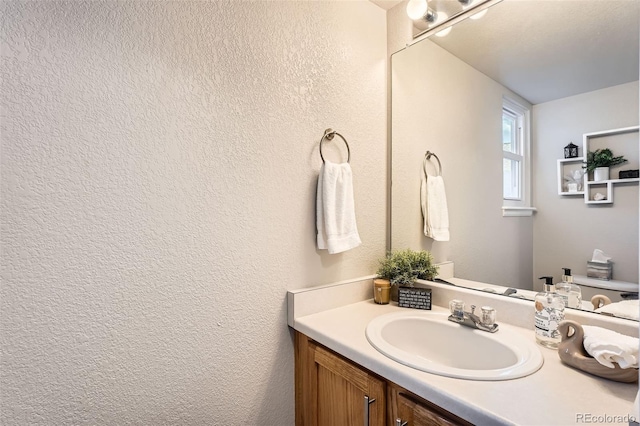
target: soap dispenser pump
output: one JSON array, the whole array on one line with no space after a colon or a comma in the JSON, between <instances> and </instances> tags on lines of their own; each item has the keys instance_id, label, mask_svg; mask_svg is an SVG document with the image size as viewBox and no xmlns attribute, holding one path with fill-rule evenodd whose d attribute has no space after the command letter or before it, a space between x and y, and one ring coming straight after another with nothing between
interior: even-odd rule
<instances>
[{"instance_id":1,"label":"soap dispenser pump","mask_svg":"<svg viewBox=\"0 0 640 426\"><path fill-rule=\"evenodd\" d=\"M556 284L556 291L562 298L566 307L577 308L581 308L582 302L582 296L580 287L574 283L570 268L563 268L562 282Z\"/></svg>"},{"instance_id":2,"label":"soap dispenser pump","mask_svg":"<svg viewBox=\"0 0 640 426\"><path fill-rule=\"evenodd\" d=\"M559 323L564 320L564 309L565 305L563 300L555 291L555 287L553 284L553 277L545 276L540 278L545 280L543 291L536 294L535 299L535 334L537 343L549 348L556 349L561 340L561 335L558 329Z\"/></svg>"}]
</instances>

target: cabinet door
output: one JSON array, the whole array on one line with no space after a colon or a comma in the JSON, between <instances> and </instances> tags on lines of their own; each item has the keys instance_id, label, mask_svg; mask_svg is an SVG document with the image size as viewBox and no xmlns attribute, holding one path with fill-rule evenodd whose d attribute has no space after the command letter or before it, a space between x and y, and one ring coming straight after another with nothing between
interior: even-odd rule
<instances>
[{"instance_id":1,"label":"cabinet door","mask_svg":"<svg viewBox=\"0 0 640 426\"><path fill-rule=\"evenodd\" d=\"M446 417L433 409L428 405L420 402L400 392L396 396L396 418L394 426L423 426L449 426L462 424L452 419Z\"/></svg>"},{"instance_id":2,"label":"cabinet door","mask_svg":"<svg viewBox=\"0 0 640 426\"><path fill-rule=\"evenodd\" d=\"M371 426L384 426L386 405L385 396L385 382L363 369L309 340L306 336L296 335L296 362L300 361L304 365L296 366L296 425L301 426L361 426L367 424ZM306 349L300 347L306 343Z\"/></svg>"}]
</instances>

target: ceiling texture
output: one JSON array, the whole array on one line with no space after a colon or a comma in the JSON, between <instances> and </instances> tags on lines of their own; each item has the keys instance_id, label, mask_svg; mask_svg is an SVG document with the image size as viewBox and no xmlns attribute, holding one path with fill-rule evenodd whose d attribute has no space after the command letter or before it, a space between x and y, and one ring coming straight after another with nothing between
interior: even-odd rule
<instances>
[{"instance_id":1,"label":"ceiling texture","mask_svg":"<svg viewBox=\"0 0 640 426\"><path fill-rule=\"evenodd\" d=\"M639 74L640 28L640 0L504 0L489 9L487 15L477 20L468 19L455 25L450 33L444 37L431 36L429 39L493 79L504 85L534 104L545 102L603 88L638 80ZM429 7L436 10L451 11L461 7L457 0L429 0ZM379 6L387 9L396 5L401 1L379 0ZM416 23L417 31L427 28L422 24Z\"/></svg>"}]
</instances>

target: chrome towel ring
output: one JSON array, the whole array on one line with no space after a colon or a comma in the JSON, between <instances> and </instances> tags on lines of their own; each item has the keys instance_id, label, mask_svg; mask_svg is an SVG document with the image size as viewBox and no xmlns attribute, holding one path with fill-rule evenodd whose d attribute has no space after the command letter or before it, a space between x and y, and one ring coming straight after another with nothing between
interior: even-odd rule
<instances>
[{"instance_id":1,"label":"chrome towel ring","mask_svg":"<svg viewBox=\"0 0 640 426\"><path fill-rule=\"evenodd\" d=\"M325 160L323 156L322 149L322 144L325 139L329 141L333 140L334 136L338 136L342 139L345 144L347 148L348 156L347 162L350 163L350 148L346 140L342 135L335 131L330 128L326 129L320 142L319 147L320 155L322 159L323 163L325 163Z\"/></svg>"},{"instance_id":2,"label":"chrome towel ring","mask_svg":"<svg viewBox=\"0 0 640 426\"><path fill-rule=\"evenodd\" d=\"M436 154L431 152L432 151L426 151L425 156L423 162L423 167L425 175L427 175L426 164L427 160L430 160L432 156L433 158L434 156L437 161L438 165L438 172L437 176L442 174L442 168L441 163L437 155Z\"/></svg>"}]
</instances>

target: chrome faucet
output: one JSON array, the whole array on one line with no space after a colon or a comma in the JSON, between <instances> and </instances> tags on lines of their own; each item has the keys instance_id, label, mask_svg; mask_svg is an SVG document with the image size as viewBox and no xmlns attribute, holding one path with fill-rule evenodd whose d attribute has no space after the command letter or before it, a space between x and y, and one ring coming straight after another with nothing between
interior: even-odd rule
<instances>
[{"instance_id":1,"label":"chrome faucet","mask_svg":"<svg viewBox=\"0 0 640 426\"><path fill-rule=\"evenodd\" d=\"M503 295L509 296L509 295L517 293L517 290L509 287L504 291Z\"/></svg>"},{"instance_id":2,"label":"chrome faucet","mask_svg":"<svg viewBox=\"0 0 640 426\"><path fill-rule=\"evenodd\" d=\"M450 308L451 314L447 320L469 327L492 333L496 332L498 329L498 324L495 323L495 309L488 307L482 307L482 318L475 314L476 305L471 305L471 312L464 311L464 303L458 300L452 300L450 303Z\"/></svg>"}]
</instances>

